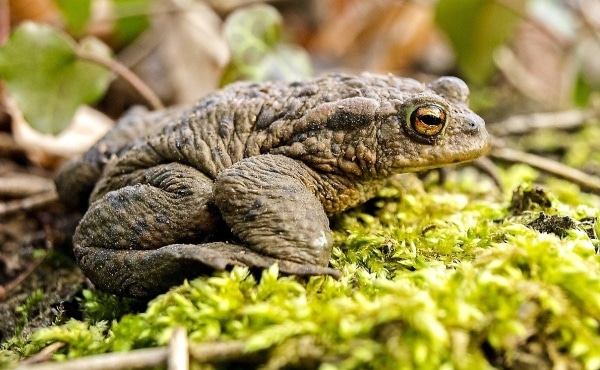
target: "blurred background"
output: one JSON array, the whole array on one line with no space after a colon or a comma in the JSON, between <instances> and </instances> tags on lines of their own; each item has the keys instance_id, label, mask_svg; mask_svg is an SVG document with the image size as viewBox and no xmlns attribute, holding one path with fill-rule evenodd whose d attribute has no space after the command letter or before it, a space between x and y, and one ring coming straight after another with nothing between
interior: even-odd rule
<instances>
[{"instance_id":1,"label":"blurred background","mask_svg":"<svg viewBox=\"0 0 600 370\"><path fill-rule=\"evenodd\" d=\"M137 74L166 105L188 103L221 86L236 80L296 79L333 70L389 72L426 81L440 75L455 75L465 79L473 91L471 105L489 121L496 121L513 114L593 106L600 83L600 3L596 0L438 0L298 0L294 1L208 0L0 0L0 44L15 44L14 31L30 21L49 26L63 38L82 44L92 37L105 45L104 53ZM0 76L5 79L0 130L11 131L10 122L17 114L6 106L6 89L10 95L23 90L19 83L40 68L29 64L35 54L53 55L53 49L23 42L18 52L0 51ZM85 102L112 119L134 104L146 104L140 94L112 72L94 98ZM24 115L27 122L39 131L57 135L71 122L55 122L50 129L36 127L36 113L30 113L27 106L16 97L17 107ZM54 98L42 100L38 105L69 98L57 93ZM70 85L82 83L87 75L67 81ZM36 86L47 86L56 83L50 80ZM17 56L6 62L7 55Z\"/></svg>"}]
</instances>

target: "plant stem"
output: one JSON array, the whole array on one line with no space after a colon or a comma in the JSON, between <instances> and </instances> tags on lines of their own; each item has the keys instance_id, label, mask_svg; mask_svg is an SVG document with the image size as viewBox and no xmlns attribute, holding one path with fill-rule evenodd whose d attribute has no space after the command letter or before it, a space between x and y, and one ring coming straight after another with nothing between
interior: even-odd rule
<instances>
[{"instance_id":1,"label":"plant stem","mask_svg":"<svg viewBox=\"0 0 600 370\"><path fill-rule=\"evenodd\" d=\"M164 109L164 106L156 94L136 75L132 71L122 64L115 60L110 58L107 58L81 50L76 50L76 54L79 59L91 62L108 68L126 81L145 99L154 110Z\"/></svg>"}]
</instances>

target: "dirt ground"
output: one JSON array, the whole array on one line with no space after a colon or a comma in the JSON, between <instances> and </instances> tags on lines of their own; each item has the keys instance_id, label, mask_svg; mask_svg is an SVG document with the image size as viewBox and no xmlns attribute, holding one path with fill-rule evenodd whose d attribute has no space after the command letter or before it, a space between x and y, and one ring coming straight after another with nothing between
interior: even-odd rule
<instances>
[{"instance_id":1,"label":"dirt ground","mask_svg":"<svg viewBox=\"0 0 600 370\"><path fill-rule=\"evenodd\" d=\"M52 179L53 171L30 165L24 155L11 140L8 133L0 132L3 140L0 140L0 204L0 318L0 343L6 341L15 334L26 334L40 327L47 326L54 322L61 322L79 315L76 298L85 285L85 279L70 255L70 238L80 216L66 209L56 202L47 202L38 206L28 205L28 199L47 193L53 186Z\"/></svg>"}]
</instances>

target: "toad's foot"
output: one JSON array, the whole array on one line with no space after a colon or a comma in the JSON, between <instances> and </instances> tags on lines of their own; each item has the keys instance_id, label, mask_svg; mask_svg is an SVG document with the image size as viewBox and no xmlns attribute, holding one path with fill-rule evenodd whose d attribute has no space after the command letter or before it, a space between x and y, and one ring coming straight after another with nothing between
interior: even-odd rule
<instances>
[{"instance_id":1,"label":"toad's foot","mask_svg":"<svg viewBox=\"0 0 600 370\"><path fill-rule=\"evenodd\" d=\"M236 265L246 266L250 268L265 269L277 262L281 274L305 276L328 275L336 278L340 278L340 272L331 268L280 260L265 256L240 245L221 242L200 244L175 244L152 250L120 250L101 248L75 248L75 252L85 274L96 284L97 288L116 294L141 298L154 296L167 291L170 287L180 284L186 279L208 274L216 270L223 270ZM110 280L106 275L108 271L112 272Z\"/></svg>"}]
</instances>

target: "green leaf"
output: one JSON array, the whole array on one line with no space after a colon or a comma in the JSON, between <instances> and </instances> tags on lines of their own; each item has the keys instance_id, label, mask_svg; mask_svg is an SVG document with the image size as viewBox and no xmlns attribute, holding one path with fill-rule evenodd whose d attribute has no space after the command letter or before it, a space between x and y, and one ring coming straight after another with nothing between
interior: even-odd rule
<instances>
[{"instance_id":1,"label":"green leaf","mask_svg":"<svg viewBox=\"0 0 600 370\"><path fill-rule=\"evenodd\" d=\"M305 50L300 47L295 45L281 44L276 47L259 62L254 69L254 80L264 81L269 80L295 80L304 78L312 74L312 67L310 59Z\"/></svg>"},{"instance_id":2,"label":"green leaf","mask_svg":"<svg viewBox=\"0 0 600 370\"><path fill-rule=\"evenodd\" d=\"M497 1L491 0L438 0L435 17L437 25L443 30L449 39L457 55L457 62L460 72L471 82L482 84L490 79L494 71L493 54L497 47L508 41L521 18L519 14L524 14L526 0L510 1L511 6L517 9L511 9Z\"/></svg>"},{"instance_id":3,"label":"green leaf","mask_svg":"<svg viewBox=\"0 0 600 370\"><path fill-rule=\"evenodd\" d=\"M593 90L593 89L588 82L584 75L580 71L577 75L573 88L573 100L576 105L580 107L585 107L589 103L589 99Z\"/></svg>"},{"instance_id":4,"label":"green leaf","mask_svg":"<svg viewBox=\"0 0 600 370\"><path fill-rule=\"evenodd\" d=\"M70 32L75 35L82 35L84 32L91 14L91 0L56 0L56 3L64 17L67 23L67 26Z\"/></svg>"},{"instance_id":5,"label":"green leaf","mask_svg":"<svg viewBox=\"0 0 600 370\"><path fill-rule=\"evenodd\" d=\"M23 112L25 119L35 129L43 133L57 134L68 126L77 108L83 104L93 104L102 97L110 81L110 72L106 69L90 62L78 60L76 54L76 48L105 57L110 57L110 49L99 40L92 38L86 38L78 45L71 38L51 27L30 22L25 22L14 31L5 45L0 48L0 76L5 82L10 92Z\"/></svg>"},{"instance_id":6,"label":"green leaf","mask_svg":"<svg viewBox=\"0 0 600 370\"><path fill-rule=\"evenodd\" d=\"M254 63L275 47L280 40L283 23L282 17L274 7L263 4L243 8L232 13L227 19L224 25L224 34L232 53L232 60L238 61L242 61L247 64Z\"/></svg>"},{"instance_id":7,"label":"green leaf","mask_svg":"<svg viewBox=\"0 0 600 370\"><path fill-rule=\"evenodd\" d=\"M116 18L116 27L115 32L119 42L126 45L138 37L148 27L149 23L147 15L151 0L113 0Z\"/></svg>"},{"instance_id":8,"label":"green leaf","mask_svg":"<svg viewBox=\"0 0 600 370\"><path fill-rule=\"evenodd\" d=\"M306 77L312 74L312 64L306 51L299 46L285 43L283 39L283 18L275 8L269 5L261 4L253 6L246 7L232 13L227 19L224 25L224 34L231 52L231 60L222 77L221 84L225 85L236 80L247 79L255 81L275 80L294 80Z\"/></svg>"}]
</instances>

